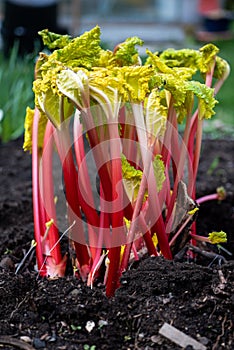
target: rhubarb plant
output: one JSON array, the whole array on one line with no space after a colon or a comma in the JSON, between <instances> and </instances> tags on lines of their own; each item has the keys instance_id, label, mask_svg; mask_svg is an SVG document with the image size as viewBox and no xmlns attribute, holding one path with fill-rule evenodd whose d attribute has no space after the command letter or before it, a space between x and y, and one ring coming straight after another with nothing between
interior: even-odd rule
<instances>
[{"instance_id":1,"label":"rhubarb plant","mask_svg":"<svg viewBox=\"0 0 234 350\"><path fill-rule=\"evenodd\" d=\"M40 33L46 46L51 50L50 54L42 52L37 60L33 88L35 96L35 109L27 109L25 121L25 133L24 150L32 152L33 202L37 265L41 276L64 276L66 268L67 255L62 256L60 242L62 238L59 228L53 170L53 157L56 151L60 160L67 211L66 215L70 248L75 252L74 273L91 286L98 277L106 285L106 294L111 297L119 286L121 274L128 268L129 261L138 260L142 254L161 255L171 260L178 250L197 234L194 221L198 207L196 200L196 179L201 148L203 120L211 118L215 113L216 95L229 73L229 64L218 56L218 48L210 43L200 49L166 50L160 54L146 51L147 59L143 65L136 48L144 43L137 37L129 38L112 50L103 50L100 45L100 28L96 27L76 38L60 35L44 30ZM94 188L90 168L90 153L98 180L97 188ZM204 82L194 80L195 74L200 72ZM184 124L184 132L179 132L179 124ZM190 235L183 229L190 226Z\"/></svg>"}]
</instances>

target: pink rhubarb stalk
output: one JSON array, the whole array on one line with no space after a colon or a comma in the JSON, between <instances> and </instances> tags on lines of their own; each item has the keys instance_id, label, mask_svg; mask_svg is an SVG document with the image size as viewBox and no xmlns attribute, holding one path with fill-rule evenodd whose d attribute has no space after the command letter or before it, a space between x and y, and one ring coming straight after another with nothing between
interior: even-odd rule
<instances>
[{"instance_id":1,"label":"pink rhubarb stalk","mask_svg":"<svg viewBox=\"0 0 234 350\"><path fill-rule=\"evenodd\" d=\"M38 126L40 115L39 111L36 107L33 120L32 147L32 171L33 193L33 202L34 224L34 231L35 239L37 243L36 248L36 254L37 260L38 270L42 276L46 276L46 269L44 265L44 258L43 254L42 241L44 233L41 229L42 213L41 211L43 207L41 204L41 199L39 189L39 162L38 139Z\"/></svg>"},{"instance_id":2,"label":"pink rhubarb stalk","mask_svg":"<svg viewBox=\"0 0 234 350\"><path fill-rule=\"evenodd\" d=\"M62 259L61 254L59 240L59 234L57 226L54 192L52 161L54 143L53 142L53 134L54 128L50 121L48 121L46 128L44 139L43 149L43 153L41 161L42 173L42 179L43 205L45 205L46 213L46 221L54 220L52 224L49 229L48 235L49 247L50 254L53 259L55 266L59 265ZM62 275L64 271L60 271L59 274Z\"/></svg>"}]
</instances>

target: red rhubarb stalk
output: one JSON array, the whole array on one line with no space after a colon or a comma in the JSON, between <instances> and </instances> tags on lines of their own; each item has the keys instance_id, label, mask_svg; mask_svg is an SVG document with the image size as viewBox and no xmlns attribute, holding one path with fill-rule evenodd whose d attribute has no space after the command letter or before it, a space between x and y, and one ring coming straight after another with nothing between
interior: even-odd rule
<instances>
[{"instance_id":1,"label":"red rhubarb stalk","mask_svg":"<svg viewBox=\"0 0 234 350\"><path fill-rule=\"evenodd\" d=\"M89 259L90 259L83 230L83 226L82 221L78 197L77 184L77 172L75 167L74 162L70 141L68 125L67 126L65 121L61 126L61 130L56 129L55 140L59 156L61 161L63 172L65 187L66 194L66 198L68 205L68 214L70 223L77 222L74 226L71 231L71 239L73 240L78 260L81 267L85 265L89 266Z\"/></svg>"},{"instance_id":2,"label":"red rhubarb stalk","mask_svg":"<svg viewBox=\"0 0 234 350\"><path fill-rule=\"evenodd\" d=\"M49 241L50 254L54 260L55 265L57 265L61 262L62 256L61 258L60 244L58 243L59 239L59 234L57 226L56 212L54 200L54 195L53 172L53 149L54 145L53 140L53 134L54 128L50 121L48 121L46 128L44 139L43 152L41 161L42 171L42 175L43 181L42 179L43 197L43 203L46 207L45 206L46 212L46 221L53 219L53 223L50 227L47 240Z\"/></svg>"},{"instance_id":3,"label":"red rhubarb stalk","mask_svg":"<svg viewBox=\"0 0 234 350\"><path fill-rule=\"evenodd\" d=\"M33 193L33 202L34 224L34 233L35 239L37 243L36 248L36 254L37 260L38 270L42 276L46 276L46 270L44 264L44 260L42 244L42 240L44 232L41 231L41 208L42 208L40 195L39 190L39 162L38 139L38 126L40 115L39 109L35 108L33 123L32 146L32 177L33 189L32 187Z\"/></svg>"},{"instance_id":4,"label":"red rhubarb stalk","mask_svg":"<svg viewBox=\"0 0 234 350\"><path fill-rule=\"evenodd\" d=\"M122 177L121 150L121 146L118 128L118 123L114 122L110 122L108 126L109 127L110 141L111 166L112 172L112 213L111 217L112 223L112 232L111 247L109 251L108 257L110 262L106 287L106 293L108 297L113 296L115 291L119 286L120 260L121 242L124 237L123 214L123 210L122 206L123 202L123 186Z\"/></svg>"}]
</instances>

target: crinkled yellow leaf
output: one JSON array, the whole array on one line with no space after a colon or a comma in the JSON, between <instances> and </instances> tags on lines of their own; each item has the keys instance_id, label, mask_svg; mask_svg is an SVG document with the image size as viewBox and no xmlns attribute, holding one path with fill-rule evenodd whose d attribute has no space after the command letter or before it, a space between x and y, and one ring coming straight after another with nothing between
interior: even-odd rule
<instances>
[{"instance_id":1,"label":"crinkled yellow leaf","mask_svg":"<svg viewBox=\"0 0 234 350\"><path fill-rule=\"evenodd\" d=\"M71 37L68 35L63 35L51 32L47 29L45 29L41 31L40 30L38 34L42 37L43 44L47 46L50 49L62 48L66 46L71 40Z\"/></svg>"},{"instance_id":2,"label":"crinkled yellow leaf","mask_svg":"<svg viewBox=\"0 0 234 350\"><path fill-rule=\"evenodd\" d=\"M207 44L201 48L200 49L199 51L201 52L201 58L199 62L199 66L201 73L207 74L206 73L210 72L211 69L213 64L214 64L216 57L219 51L219 50L215 45L210 43L211 44Z\"/></svg>"},{"instance_id":3,"label":"crinkled yellow leaf","mask_svg":"<svg viewBox=\"0 0 234 350\"><path fill-rule=\"evenodd\" d=\"M27 151L32 152L32 133L33 125L34 113L35 111L29 107L27 107L26 112L25 123L24 128L25 126L24 141L23 147L24 151ZM38 127L38 147L40 150L43 146L44 135L47 122L48 122L46 115L41 112L40 111L40 115Z\"/></svg>"},{"instance_id":4,"label":"crinkled yellow leaf","mask_svg":"<svg viewBox=\"0 0 234 350\"><path fill-rule=\"evenodd\" d=\"M158 72L166 74L172 74L173 76L173 69L168 66L159 56L158 53L153 53L149 50L146 50L146 52L148 55L149 56L146 61L146 64L154 67L154 69Z\"/></svg>"},{"instance_id":5,"label":"crinkled yellow leaf","mask_svg":"<svg viewBox=\"0 0 234 350\"><path fill-rule=\"evenodd\" d=\"M214 109L215 105L219 102L214 98L214 89L211 88L197 81L189 81L191 82L187 82L186 86L188 90L193 92L194 94L198 99L198 106L199 118L202 119L208 119L212 117L215 113Z\"/></svg>"},{"instance_id":6,"label":"crinkled yellow leaf","mask_svg":"<svg viewBox=\"0 0 234 350\"><path fill-rule=\"evenodd\" d=\"M230 72L230 67L229 63L225 60L218 56L216 58L216 63L214 73L214 78L218 79L222 79L224 80L229 76Z\"/></svg>"},{"instance_id":7,"label":"crinkled yellow leaf","mask_svg":"<svg viewBox=\"0 0 234 350\"><path fill-rule=\"evenodd\" d=\"M100 45L100 28L97 26L91 30L82 34L82 35L71 40L67 45L60 49L54 51L49 57L48 61L58 61L70 68L75 67L83 67L89 70L97 64L99 57L101 48Z\"/></svg>"},{"instance_id":8,"label":"crinkled yellow leaf","mask_svg":"<svg viewBox=\"0 0 234 350\"><path fill-rule=\"evenodd\" d=\"M218 232L214 231L210 233L209 233L208 237L211 243L214 244L223 243L227 242L227 236L225 232L223 231Z\"/></svg>"},{"instance_id":9,"label":"crinkled yellow leaf","mask_svg":"<svg viewBox=\"0 0 234 350\"><path fill-rule=\"evenodd\" d=\"M101 49L99 56L99 58L97 63L97 67L100 68L113 68L115 65L115 57L113 52L109 50L105 50ZM95 70L95 67L94 68Z\"/></svg>"},{"instance_id":10,"label":"crinkled yellow leaf","mask_svg":"<svg viewBox=\"0 0 234 350\"><path fill-rule=\"evenodd\" d=\"M124 155L123 154L121 158L122 162L122 171L123 181L126 193L127 194L130 201L133 202L136 200L138 194L143 173L142 171L134 168L128 161ZM162 162L161 157L160 155L156 155L153 162L153 166L156 183L157 187L157 191L160 191L162 187L163 183L165 179L165 175L164 170L165 170L163 160ZM144 199L146 199L148 195L148 191L146 190L145 194Z\"/></svg>"},{"instance_id":11,"label":"crinkled yellow leaf","mask_svg":"<svg viewBox=\"0 0 234 350\"><path fill-rule=\"evenodd\" d=\"M128 96L128 101L135 102L140 102L144 100L144 99L150 91L149 84L152 76L154 72L153 68L149 66L134 66L128 67L127 66L120 68L118 67L113 69L113 74L119 81L121 85L121 92L125 97ZM124 95L123 89L126 91Z\"/></svg>"},{"instance_id":12,"label":"crinkled yellow leaf","mask_svg":"<svg viewBox=\"0 0 234 350\"><path fill-rule=\"evenodd\" d=\"M139 57L138 52L136 48L136 45L142 46L143 45L143 41L139 38L135 36L126 39L125 42L119 44L116 50L115 55L115 63L119 66L131 66L137 64L139 64Z\"/></svg>"},{"instance_id":13,"label":"crinkled yellow leaf","mask_svg":"<svg viewBox=\"0 0 234 350\"><path fill-rule=\"evenodd\" d=\"M32 134L33 124L34 110L29 107L27 107L26 112L24 127L25 129L24 138L24 142L23 147L24 151L32 151Z\"/></svg>"},{"instance_id":14,"label":"crinkled yellow leaf","mask_svg":"<svg viewBox=\"0 0 234 350\"><path fill-rule=\"evenodd\" d=\"M201 56L199 51L198 50L190 49L182 49L178 50L172 49L168 49L164 51L160 54L160 58L164 60L168 66L172 68L175 67L187 67L196 71L198 68L198 64L200 57Z\"/></svg>"},{"instance_id":15,"label":"crinkled yellow leaf","mask_svg":"<svg viewBox=\"0 0 234 350\"><path fill-rule=\"evenodd\" d=\"M126 193L130 201L133 202L136 200L138 193L142 177L142 171L140 170L135 169L128 161L124 155L123 154L121 158L122 164L122 170L123 182Z\"/></svg>"}]
</instances>

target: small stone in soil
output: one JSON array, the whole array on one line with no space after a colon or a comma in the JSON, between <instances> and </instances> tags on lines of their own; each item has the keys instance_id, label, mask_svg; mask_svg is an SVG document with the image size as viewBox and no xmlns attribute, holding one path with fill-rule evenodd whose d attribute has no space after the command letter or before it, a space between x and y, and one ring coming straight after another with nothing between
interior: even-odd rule
<instances>
[{"instance_id":1,"label":"small stone in soil","mask_svg":"<svg viewBox=\"0 0 234 350\"><path fill-rule=\"evenodd\" d=\"M33 343L33 345L36 349L40 349L45 348L46 344L45 341L44 341L39 338L34 338Z\"/></svg>"},{"instance_id":2,"label":"small stone in soil","mask_svg":"<svg viewBox=\"0 0 234 350\"><path fill-rule=\"evenodd\" d=\"M11 258L7 256L8 257L3 257L1 261L0 262L0 267L7 271L13 271L15 270L15 266L14 263Z\"/></svg>"}]
</instances>

